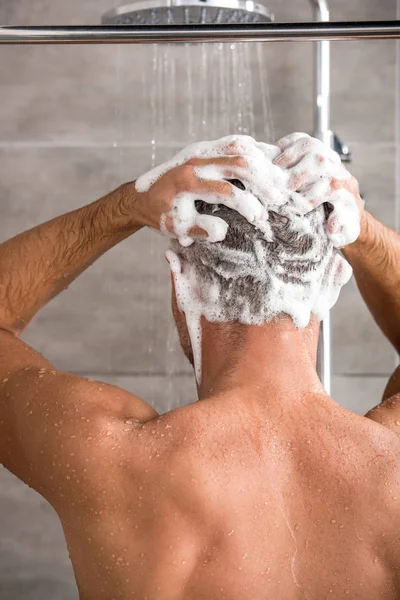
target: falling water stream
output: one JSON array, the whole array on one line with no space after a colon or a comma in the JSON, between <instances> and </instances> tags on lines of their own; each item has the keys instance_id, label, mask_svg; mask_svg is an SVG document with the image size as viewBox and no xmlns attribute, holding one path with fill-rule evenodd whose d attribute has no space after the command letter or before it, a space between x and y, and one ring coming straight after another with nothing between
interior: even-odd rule
<instances>
[{"instance_id":1,"label":"falling water stream","mask_svg":"<svg viewBox=\"0 0 400 600\"><path fill-rule=\"evenodd\" d=\"M143 71L143 94L150 111L149 131L150 163L152 167L163 161L191 142L203 139L214 139L235 133L253 136L260 140L273 141L274 135L269 96L268 74L261 44L226 44L153 45L148 56L150 63ZM171 315L168 327L166 346L166 372L167 380L165 409L170 410L183 401L178 375L182 370L182 361L179 357L177 337ZM158 241L151 241L150 255L154 256ZM157 280L156 285L163 284Z\"/></svg>"}]
</instances>

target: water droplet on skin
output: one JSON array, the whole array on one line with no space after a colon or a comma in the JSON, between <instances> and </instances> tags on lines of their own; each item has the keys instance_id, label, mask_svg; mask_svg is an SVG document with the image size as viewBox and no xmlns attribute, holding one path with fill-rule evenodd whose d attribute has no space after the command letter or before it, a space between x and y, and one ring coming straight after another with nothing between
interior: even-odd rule
<instances>
[{"instance_id":1,"label":"water droplet on skin","mask_svg":"<svg viewBox=\"0 0 400 600\"><path fill-rule=\"evenodd\" d=\"M133 424L133 421L129 419L127 419L123 422L126 424L130 424L129 425Z\"/></svg>"},{"instance_id":2,"label":"water droplet on skin","mask_svg":"<svg viewBox=\"0 0 400 600\"><path fill-rule=\"evenodd\" d=\"M378 563L379 561L378 557L375 557L374 560L375 563Z\"/></svg>"},{"instance_id":3,"label":"water droplet on skin","mask_svg":"<svg viewBox=\"0 0 400 600\"><path fill-rule=\"evenodd\" d=\"M349 509L348 505L347 507L346 505L344 508L345 511L348 511Z\"/></svg>"},{"instance_id":4,"label":"water droplet on skin","mask_svg":"<svg viewBox=\"0 0 400 600\"><path fill-rule=\"evenodd\" d=\"M398 426L400 426L400 421L399 420L395 420L395 424Z\"/></svg>"},{"instance_id":5,"label":"water droplet on skin","mask_svg":"<svg viewBox=\"0 0 400 600\"><path fill-rule=\"evenodd\" d=\"M111 431L107 431L106 434L108 436L112 435L112 432Z\"/></svg>"},{"instance_id":6,"label":"water droplet on skin","mask_svg":"<svg viewBox=\"0 0 400 600\"><path fill-rule=\"evenodd\" d=\"M345 594L348 595L350 594L350 590L345 590Z\"/></svg>"},{"instance_id":7,"label":"water droplet on skin","mask_svg":"<svg viewBox=\"0 0 400 600\"><path fill-rule=\"evenodd\" d=\"M336 524L336 520L335 519L331 519L331 523Z\"/></svg>"}]
</instances>

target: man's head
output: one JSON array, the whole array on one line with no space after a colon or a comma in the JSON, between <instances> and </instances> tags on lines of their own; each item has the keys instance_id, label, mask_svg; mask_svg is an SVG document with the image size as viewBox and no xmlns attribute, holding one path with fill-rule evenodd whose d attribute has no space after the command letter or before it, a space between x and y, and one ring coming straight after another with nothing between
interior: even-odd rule
<instances>
[{"instance_id":1,"label":"man's head","mask_svg":"<svg viewBox=\"0 0 400 600\"><path fill-rule=\"evenodd\" d=\"M348 281L352 270L333 247L325 232L326 219L329 213L328 205L322 205L304 216L299 216L292 201L280 207L279 212L269 211L269 222L272 232L272 241L267 241L263 234L238 213L221 205L217 206L198 201L195 206L200 214L213 214L225 220L229 225L226 237L222 242L212 243L205 240L196 240L191 246L184 248L177 241L172 241L172 248L180 260L181 277L208 321L221 323L236 322L259 325L283 316L290 316L297 327L307 326L312 312L321 320L337 299L341 286ZM183 349L191 360L191 346L184 315L178 310L184 306L178 293L178 298L173 297L173 310ZM244 188L242 182L234 182Z\"/></svg>"}]
</instances>

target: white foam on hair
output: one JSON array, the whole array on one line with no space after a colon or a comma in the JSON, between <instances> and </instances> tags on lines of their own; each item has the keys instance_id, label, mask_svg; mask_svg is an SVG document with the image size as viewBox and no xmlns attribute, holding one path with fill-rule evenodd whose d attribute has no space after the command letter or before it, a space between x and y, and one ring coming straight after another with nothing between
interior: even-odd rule
<instances>
[{"instance_id":1,"label":"white foam on hair","mask_svg":"<svg viewBox=\"0 0 400 600\"><path fill-rule=\"evenodd\" d=\"M188 232L193 222L209 232L208 242L224 241L229 225L217 216L217 205L212 215L199 215L193 202L199 197L190 193L179 195L174 203L175 225L178 242L173 242L167 255L174 278L177 303L180 310L185 313L193 353L197 382L201 382L201 315L211 322L237 321L249 325L261 325L284 313L290 316L297 327L307 327L312 313L322 320L335 303L341 288L351 277L352 269L335 249L355 240L359 232L359 214L353 195L345 189L330 190L330 177L346 180L350 176L335 153L316 140L312 141L306 134L294 134L296 145L305 145L308 149L306 160L296 169L282 169L271 163L284 150L289 149L294 137L288 135L275 146L256 142L247 136L230 136L216 142L195 144L184 150L171 161L140 178L135 186L140 191L145 191L168 170L194 157L209 158L221 156L234 144L237 153L246 152L248 167L243 169L246 191L257 197L264 209L264 224L257 227L263 231L263 240L254 236L252 253L230 248L222 244L216 244L212 270L215 274L205 281L199 274L198 268L187 260L181 260L180 256L193 241ZM268 211L275 211L284 222L290 221L290 230L299 237L310 235L314 242L306 253L278 250L278 260L272 263L267 241L273 241L273 232L268 220ZM261 299L256 311L250 295L238 294L237 285L244 278L265 288L265 297ZM304 168L308 170L310 184L300 193L289 189L290 178L301 173ZM198 168L198 176L204 179L221 179L221 170L215 165ZM326 225L322 207L311 217L304 216L321 203L321 196L334 207ZM285 278L293 262L305 261L307 268L296 272L295 282ZM219 204L219 197L204 200ZM253 223L250 210L248 220Z\"/></svg>"},{"instance_id":2,"label":"white foam on hair","mask_svg":"<svg viewBox=\"0 0 400 600\"><path fill-rule=\"evenodd\" d=\"M195 207L195 200L201 200L214 204L218 202L237 211L262 231L267 239L270 234L270 228L268 224L268 214L260 200L261 196L272 205L279 205L288 200L287 176L282 169L272 164L272 160L281 152L277 146L259 143L249 136L232 135L213 141L195 143L182 150L175 157L138 178L135 184L136 190L140 193L146 193L165 173L194 159L209 159L240 155L246 158L247 166L239 169L229 176L229 167L217 163L195 167L194 172L199 179L219 182L241 177L246 181L246 192L232 186L229 195L211 195L204 193L194 193L190 191L179 192L172 200L170 210L161 216L160 229L162 233L166 232L166 223L168 216L172 231L166 233L176 237L182 246L188 246L194 242L194 238L190 235L190 230L196 226L204 229L207 233L209 241L214 242L222 241L226 234L226 224L215 215L200 219Z\"/></svg>"},{"instance_id":3,"label":"white foam on hair","mask_svg":"<svg viewBox=\"0 0 400 600\"><path fill-rule=\"evenodd\" d=\"M201 379L201 366L202 362L201 349L202 334L201 331L201 317L203 313L204 305L199 293L196 271L192 265L186 263L184 270L176 253L169 249L166 254L174 280L175 292L178 309L185 314L186 321L192 349L196 379L200 385Z\"/></svg>"},{"instance_id":4,"label":"white foam on hair","mask_svg":"<svg viewBox=\"0 0 400 600\"><path fill-rule=\"evenodd\" d=\"M229 155L240 154L256 154L258 144L252 137L239 135L230 135L214 141L203 141L194 143L186 147L182 150L170 160L156 167L137 179L135 184L137 192L145 192L149 191L150 187L168 171L187 162L192 159L197 158L216 158ZM268 146L266 143L261 146Z\"/></svg>"}]
</instances>

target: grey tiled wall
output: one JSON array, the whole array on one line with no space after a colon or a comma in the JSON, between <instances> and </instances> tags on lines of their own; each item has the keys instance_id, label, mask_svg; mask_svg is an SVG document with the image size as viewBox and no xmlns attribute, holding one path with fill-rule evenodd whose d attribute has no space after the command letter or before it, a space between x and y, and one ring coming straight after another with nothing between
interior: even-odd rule
<instances>
[{"instance_id":1,"label":"grey tiled wall","mask_svg":"<svg viewBox=\"0 0 400 600\"><path fill-rule=\"evenodd\" d=\"M92 201L127 179L132 179L151 166L151 144L154 128L150 99L145 95L155 51L150 47L126 46L14 47L0 49L1 110L0 115L0 240L51 217ZM24 338L52 359L58 367L118 384L152 402L161 411L194 399L195 391L190 369L181 355L169 313L169 274L162 256L166 240L150 232L142 232L108 253L38 316ZM396 129L396 42L388 41L332 43L332 126L353 150L352 172L357 176L370 211L392 227L400 212L396 175L399 171L398 124ZM48 504L4 471L0 471L0 600L71 600L76 594L60 528ZM377 402L397 359L363 305L354 282L346 287L333 313L333 345L334 397L345 406L361 413ZM276 138L294 130L312 131L312 44L265 44L260 50L268 82L273 131ZM114 0L3 0L0 4L0 21L5 24L97 24L102 13L120 3ZM396 19L396 0L330 0L333 20ZM156 130L158 162L164 160L188 141L187 89L183 87L167 131ZM308 0L270 0L278 21L310 20ZM187 81L186 56L192 60L193 73L198 71L198 49L167 50L177 61L178 81ZM263 137L261 99L256 98L256 133ZM256 79L257 51L250 49L249 58Z\"/></svg>"}]
</instances>

